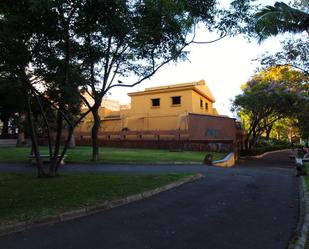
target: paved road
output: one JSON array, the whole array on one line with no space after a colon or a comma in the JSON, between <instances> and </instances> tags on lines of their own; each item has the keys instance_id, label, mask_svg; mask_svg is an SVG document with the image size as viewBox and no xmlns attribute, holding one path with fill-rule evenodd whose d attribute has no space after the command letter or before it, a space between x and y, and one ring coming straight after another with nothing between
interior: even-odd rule
<instances>
[{"instance_id":1,"label":"paved road","mask_svg":"<svg viewBox=\"0 0 309 249\"><path fill-rule=\"evenodd\" d=\"M91 170L102 171L118 171L146 173L179 171L196 172L201 172L206 175L204 179L196 182L190 183L150 198L105 212L71 221L33 229L0 238L0 248L7 249L13 248L42 249L67 249L71 248L94 249L100 248L113 249L147 249L173 248L194 249L285 249L296 225L298 212L297 185L297 179L292 164L286 162L285 152L271 154L263 159L255 160L242 160L235 168L227 169L205 166L91 166ZM67 166L65 171L89 171L89 167L77 166ZM2 165L0 169L4 171L6 167ZM15 168L20 167L27 167L15 165Z\"/></svg>"}]
</instances>

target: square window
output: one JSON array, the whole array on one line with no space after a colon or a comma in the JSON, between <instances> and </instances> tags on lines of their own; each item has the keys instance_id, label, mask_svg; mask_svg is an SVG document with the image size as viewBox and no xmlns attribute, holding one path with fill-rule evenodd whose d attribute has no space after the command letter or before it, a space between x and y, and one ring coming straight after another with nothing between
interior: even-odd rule
<instances>
[{"instance_id":1,"label":"square window","mask_svg":"<svg viewBox=\"0 0 309 249\"><path fill-rule=\"evenodd\" d=\"M180 105L181 103L181 96L176 96L172 97L172 105Z\"/></svg>"},{"instance_id":2,"label":"square window","mask_svg":"<svg viewBox=\"0 0 309 249\"><path fill-rule=\"evenodd\" d=\"M159 107L160 105L160 98L154 98L156 99L151 99L152 103L152 107Z\"/></svg>"}]
</instances>

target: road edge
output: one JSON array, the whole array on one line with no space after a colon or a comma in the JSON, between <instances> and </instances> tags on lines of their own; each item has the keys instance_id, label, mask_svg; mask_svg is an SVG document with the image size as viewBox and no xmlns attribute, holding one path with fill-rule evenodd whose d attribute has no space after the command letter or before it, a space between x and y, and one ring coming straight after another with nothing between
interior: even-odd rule
<instances>
[{"instance_id":1,"label":"road edge","mask_svg":"<svg viewBox=\"0 0 309 249\"><path fill-rule=\"evenodd\" d=\"M105 201L105 202L79 209L73 210L55 215L49 215L40 217L36 219L32 219L7 225L0 225L0 236L4 236L10 234L23 231L32 228L47 225L53 224L61 222L75 219L111 209L116 207L123 206L130 203L145 199L158 194L172 189L180 186L184 184L199 180L205 176L199 173L185 178L181 180L150 190L111 201Z\"/></svg>"},{"instance_id":2,"label":"road edge","mask_svg":"<svg viewBox=\"0 0 309 249\"><path fill-rule=\"evenodd\" d=\"M262 158L267 155L273 153L287 151L291 149L288 148L284 149L276 150L264 152L263 154L252 156L241 156L238 158L243 159L258 158Z\"/></svg>"},{"instance_id":3,"label":"road edge","mask_svg":"<svg viewBox=\"0 0 309 249\"><path fill-rule=\"evenodd\" d=\"M309 228L309 202L308 193L303 175L299 179L299 216L297 225L294 237L290 242L288 249L304 249L306 244L307 239L307 235Z\"/></svg>"}]
</instances>

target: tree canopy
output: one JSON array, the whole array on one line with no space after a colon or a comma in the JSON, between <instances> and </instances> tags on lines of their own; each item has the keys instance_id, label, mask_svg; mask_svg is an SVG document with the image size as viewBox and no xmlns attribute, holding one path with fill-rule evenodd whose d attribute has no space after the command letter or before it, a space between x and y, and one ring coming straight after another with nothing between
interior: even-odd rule
<instances>
[{"instance_id":1,"label":"tree canopy","mask_svg":"<svg viewBox=\"0 0 309 249\"><path fill-rule=\"evenodd\" d=\"M30 103L34 101L40 110L46 127L52 161L49 171L49 175L55 175L66 150L75 127L89 112L93 112L96 122L100 121L97 114L103 96L112 88L133 86L152 76L162 67L169 62L187 58L188 53L187 48L190 44L195 43L195 29L200 22L210 31L216 30L219 34L218 39L241 32L245 28L241 25L250 7L249 0L236 0L232 2L230 10L219 9L216 0L178 1L169 0L117 1L85 0L32 0L18 1L2 0L0 6L0 77L20 87L25 98L25 104L34 152L37 159L39 176L45 174L41 165L39 150L35 130L33 124L33 111ZM51 126L42 104L47 104L57 112L54 147L51 146ZM93 106L84 96L86 91L94 100ZM80 113L80 107L82 103L88 106L88 110ZM62 137L66 134L66 139L62 152L60 145ZM129 81L127 76L135 76L135 80ZM93 129L93 134L97 134L98 126ZM64 127L68 128L67 132L63 132Z\"/></svg>"},{"instance_id":2,"label":"tree canopy","mask_svg":"<svg viewBox=\"0 0 309 249\"><path fill-rule=\"evenodd\" d=\"M306 38L302 39L298 38L299 39L289 39L283 42L282 48L279 52L273 53L266 53L262 55L259 59L262 66L266 68L273 66L284 66L284 65L293 67L295 69L302 71L304 74L309 75L309 43Z\"/></svg>"},{"instance_id":3,"label":"tree canopy","mask_svg":"<svg viewBox=\"0 0 309 249\"><path fill-rule=\"evenodd\" d=\"M258 73L251 78L243 87L243 93L236 96L233 105L233 111L237 111L246 121L246 126L248 133L248 147L250 148L254 146L259 138L262 134L271 130L275 122L286 117L297 117L297 113L303 113L303 108L305 103L308 103L308 90L305 83L307 79L301 72L292 70L288 67L272 67Z\"/></svg>"}]
</instances>

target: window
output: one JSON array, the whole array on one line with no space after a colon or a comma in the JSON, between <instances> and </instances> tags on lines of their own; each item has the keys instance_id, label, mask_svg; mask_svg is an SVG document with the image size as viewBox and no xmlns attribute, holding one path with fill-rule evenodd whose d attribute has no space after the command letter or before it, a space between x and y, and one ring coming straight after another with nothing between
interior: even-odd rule
<instances>
[{"instance_id":1,"label":"window","mask_svg":"<svg viewBox=\"0 0 309 249\"><path fill-rule=\"evenodd\" d=\"M176 96L172 97L172 105L180 105L181 103L181 96Z\"/></svg>"},{"instance_id":2,"label":"window","mask_svg":"<svg viewBox=\"0 0 309 249\"><path fill-rule=\"evenodd\" d=\"M160 98L154 98L156 99L151 99L152 105L152 107L159 107L160 105Z\"/></svg>"},{"instance_id":3,"label":"window","mask_svg":"<svg viewBox=\"0 0 309 249\"><path fill-rule=\"evenodd\" d=\"M205 105L205 109L208 110L208 103L206 101Z\"/></svg>"},{"instance_id":4,"label":"window","mask_svg":"<svg viewBox=\"0 0 309 249\"><path fill-rule=\"evenodd\" d=\"M203 108L203 101L204 100L200 99L200 107Z\"/></svg>"}]
</instances>

